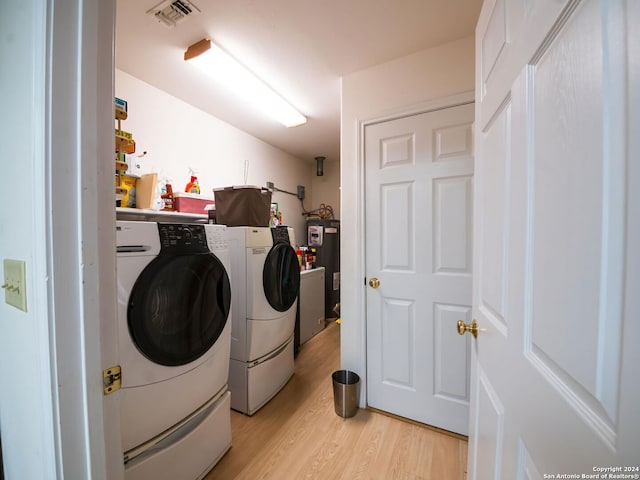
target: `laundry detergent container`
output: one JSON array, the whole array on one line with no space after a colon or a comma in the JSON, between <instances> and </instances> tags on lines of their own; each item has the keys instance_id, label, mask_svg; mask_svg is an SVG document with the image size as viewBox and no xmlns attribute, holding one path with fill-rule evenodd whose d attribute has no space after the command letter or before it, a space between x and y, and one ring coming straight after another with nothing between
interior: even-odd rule
<instances>
[{"instance_id":1,"label":"laundry detergent container","mask_svg":"<svg viewBox=\"0 0 640 480\"><path fill-rule=\"evenodd\" d=\"M214 194L216 209L216 222L230 227L243 226L268 227L272 194L269 189L252 186L232 186L213 190Z\"/></svg>"}]
</instances>

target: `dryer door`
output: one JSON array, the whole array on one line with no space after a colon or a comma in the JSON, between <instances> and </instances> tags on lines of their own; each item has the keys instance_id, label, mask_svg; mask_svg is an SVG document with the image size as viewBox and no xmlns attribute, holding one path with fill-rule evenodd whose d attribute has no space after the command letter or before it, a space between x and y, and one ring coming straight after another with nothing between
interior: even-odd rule
<instances>
[{"instance_id":1,"label":"dryer door","mask_svg":"<svg viewBox=\"0 0 640 480\"><path fill-rule=\"evenodd\" d=\"M141 353L155 363L168 366L185 365L204 355L218 339L226 324L230 309L231 298L229 277L221 261L212 253L159 256L148 265L138 278L131 292L127 315L128 327L132 340Z\"/></svg>"},{"instance_id":2,"label":"dryer door","mask_svg":"<svg viewBox=\"0 0 640 480\"><path fill-rule=\"evenodd\" d=\"M265 261L263 272L263 285L265 296L271 307L280 312L284 312L290 309L296 301L298 295L300 283L300 273L298 260L294 249L288 243L276 243L269 252Z\"/></svg>"}]
</instances>

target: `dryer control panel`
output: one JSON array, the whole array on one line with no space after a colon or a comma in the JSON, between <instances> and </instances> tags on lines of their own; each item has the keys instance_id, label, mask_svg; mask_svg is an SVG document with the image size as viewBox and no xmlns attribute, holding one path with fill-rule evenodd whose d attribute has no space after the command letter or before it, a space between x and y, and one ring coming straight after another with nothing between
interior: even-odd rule
<instances>
[{"instance_id":1,"label":"dryer control panel","mask_svg":"<svg viewBox=\"0 0 640 480\"><path fill-rule=\"evenodd\" d=\"M205 253L209 252L205 232L204 225L188 224L158 223L161 247L161 255L166 254L170 254L174 255L184 253Z\"/></svg>"}]
</instances>

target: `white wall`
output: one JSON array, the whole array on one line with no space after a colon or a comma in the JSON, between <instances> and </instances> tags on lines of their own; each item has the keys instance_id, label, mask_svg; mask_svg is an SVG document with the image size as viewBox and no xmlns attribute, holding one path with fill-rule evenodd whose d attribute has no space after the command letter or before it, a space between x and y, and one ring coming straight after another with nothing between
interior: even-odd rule
<instances>
[{"instance_id":1,"label":"white wall","mask_svg":"<svg viewBox=\"0 0 640 480\"><path fill-rule=\"evenodd\" d=\"M0 293L0 374L0 425L6 478L55 478L56 466L53 421L49 335L44 260L46 256L46 243L34 241L44 237L45 221L42 174L45 139L44 109L45 75L45 15L47 2L42 1L9 2L0 18L0 30L4 39L0 44L0 57L4 66L0 75L0 90L7 110L15 113L2 116L1 122L5 140L3 150L2 174L3 206L0 210L0 249L3 258L18 259L26 262L27 313L5 304L4 292Z\"/></svg>"},{"instance_id":2,"label":"white wall","mask_svg":"<svg viewBox=\"0 0 640 480\"><path fill-rule=\"evenodd\" d=\"M232 185L247 185L265 186L267 181L273 182L277 188L295 193L298 185L305 185L307 199L312 196L312 173L309 162L294 157L120 70L115 71L115 94L128 102L128 119L121 122L121 129L132 133L136 144L136 155L147 150L147 155L140 159L143 172L156 171L161 179L165 177L171 179L174 190L182 191L189 180L189 166L197 169L202 194L213 195L212 189ZM298 244L305 240L305 221L300 203L297 197L274 191L272 201L278 202L283 215L284 222L295 228ZM308 199L304 207L309 208L310 203ZM244 166L248 166L246 178Z\"/></svg>"},{"instance_id":3,"label":"white wall","mask_svg":"<svg viewBox=\"0 0 640 480\"><path fill-rule=\"evenodd\" d=\"M324 176L316 176L316 166L315 159L311 168L312 176L312 194L309 200L305 201L305 208L308 210L317 209L322 203L326 206L331 206L334 212L334 218L340 219L340 164L339 160L333 160L325 159L324 164Z\"/></svg>"},{"instance_id":4,"label":"white wall","mask_svg":"<svg viewBox=\"0 0 640 480\"><path fill-rule=\"evenodd\" d=\"M474 37L464 39L420 52L343 77L342 81L341 164L341 244L341 359L342 367L359 373L363 381L361 405L364 406L366 391L366 335L364 289L363 279L366 273L364 269L363 173L360 129L365 122L406 112L419 110L421 105L438 99L474 90Z\"/></svg>"}]
</instances>

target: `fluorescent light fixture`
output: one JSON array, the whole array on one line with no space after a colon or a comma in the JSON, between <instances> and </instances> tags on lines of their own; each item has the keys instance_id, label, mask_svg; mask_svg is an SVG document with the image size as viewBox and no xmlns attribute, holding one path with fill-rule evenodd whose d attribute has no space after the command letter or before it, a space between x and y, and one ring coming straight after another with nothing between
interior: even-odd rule
<instances>
[{"instance_id":1,"label":"fluorescent light fixture","mask_svg":"<svg viewBox=\"0 0 640 480\"><path fill-rule=\"evenodd\" d=\"M273 90L252 73L210 40L204 39L189 47L184 55L184 59L198 68L246 100L251 104L288 127L297 126L306 123L307 119Z\"/></svg>"}]
</instances>

